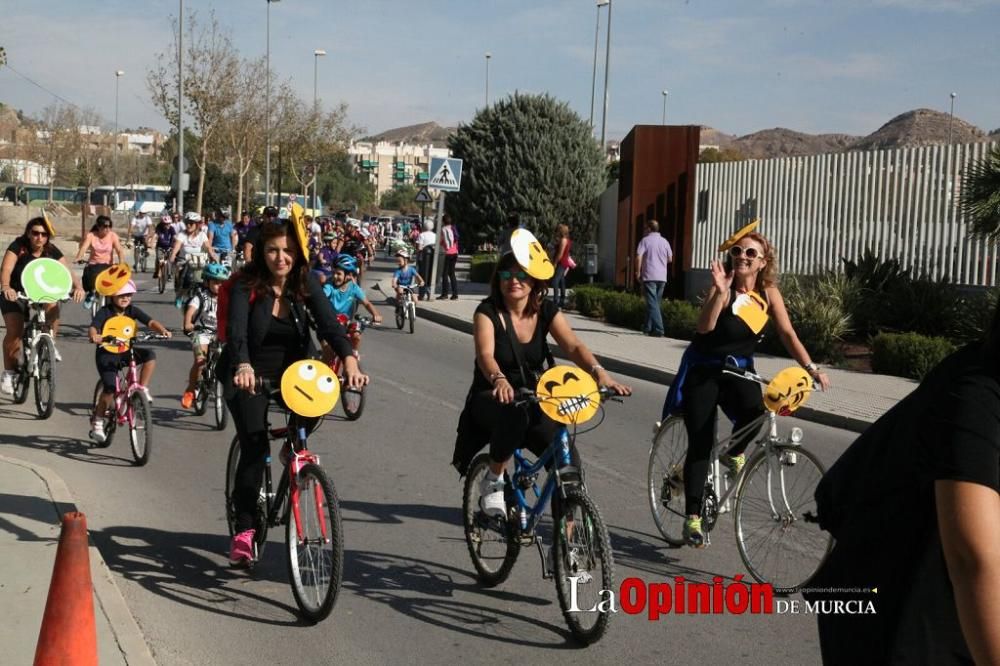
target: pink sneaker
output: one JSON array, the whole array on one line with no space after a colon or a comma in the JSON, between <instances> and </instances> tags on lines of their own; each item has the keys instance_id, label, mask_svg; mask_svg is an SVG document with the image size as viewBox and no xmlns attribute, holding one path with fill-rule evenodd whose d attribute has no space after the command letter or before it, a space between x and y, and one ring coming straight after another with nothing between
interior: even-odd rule
<instances>
[{"instance_id":1,"label":"pink sneaker","mask_svg":"<svg viewBox=\"0 0 1000 666\"><path fill-rule=\"evenodd\" d=\"M255 530L251 529L239 533L231 539L230 564L234 566L246 566L253 562L254 556L254 540Z\"/></svg>"}]
</instances>

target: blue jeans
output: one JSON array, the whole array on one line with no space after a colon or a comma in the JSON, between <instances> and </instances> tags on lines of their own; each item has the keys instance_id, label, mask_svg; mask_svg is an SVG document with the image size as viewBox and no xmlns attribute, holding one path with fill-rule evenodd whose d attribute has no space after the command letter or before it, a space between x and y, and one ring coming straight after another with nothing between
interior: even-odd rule
<instances>
[{"instance_id":1,"label":"blue jeans","mask_svg":"<svg viewBox=\"0 0 1000 666\"><path fill-rule=\"evenodd\" d=\"M560 309L565 308L566 292L566 274L569 270L564 266L561 265L556 267L554 278L552 283L553 293L553 299Z\"/></svg>"},{"instance_id":2,"label":"blue jeans","mask_svg":"<svg viewBox=\"0 0 1000 666\"><path fill-rule=\"evenodd\" d=\"M653 333L664 334L664 329L660 307L662 296L666 282L664 281L644 281L643 285L647 308L647 317L643 329L644 333Z\"/></svg>"}]
</instances>

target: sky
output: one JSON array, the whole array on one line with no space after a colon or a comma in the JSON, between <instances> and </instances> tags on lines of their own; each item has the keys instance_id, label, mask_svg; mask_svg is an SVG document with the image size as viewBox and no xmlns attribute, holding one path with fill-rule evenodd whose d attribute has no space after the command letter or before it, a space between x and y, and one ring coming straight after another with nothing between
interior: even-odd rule
<instances>
[{"instance_id":1,"label":"sky","mask_svg":"<svg viewBox=\"0 0 1000 666\"><path fill-rule=\"evenodd\" d=\"M1000 0L612 0L608 138L621 138L636 124L660 124L666 89L668 124L703 124L737 136L778 126L811 133L830 132L866 135L900 113L922 106L948 112L951 92L956 92L955 115L988 131L1000 127ZM446 126L468 121L486 101L486 52L490 52L489 93L492 101L516 92L547 93L568 103L584 120L590 117L595 30L598 10L602 19L594 121L600 131L608 8L597 9L594 0L281 0L270 5L271 61L276 78L285 79L308 101L313 95L314 48L329 53L318 61L318 96L324 103L347 102L351 122L372 134L391 128L434 120ZM166 132L168 125L149 100L145 71L168 49L178 0L5 0L0 36L10 67L0 67L0 101L34 115L60 97L80 106L96 108L111 124L115 113L115 70L123 70L118 105L120 128L150 126ZM266 52L266 0L185 0L184 12L215 13L243 56L256 57Z\"/></svg>"}]
</instances>

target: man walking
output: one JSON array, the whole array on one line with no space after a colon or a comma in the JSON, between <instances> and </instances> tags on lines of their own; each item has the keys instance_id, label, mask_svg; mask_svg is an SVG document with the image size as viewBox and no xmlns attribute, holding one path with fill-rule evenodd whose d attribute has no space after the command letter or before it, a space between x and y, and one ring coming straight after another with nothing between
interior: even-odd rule
<instances>
[{"instance_id":1,"label":"man walking","mask_svg":"<svg viewBox=\"0 0 1000 666\"><path fill-rule=\"evenodd\" d=\"M657 220L648 220L646 224L646 234L640 242L637 249L635 277L642 283L647 307L647 317L642 331L652 337L663 337L664 331L660 303L667 278L667 265L672 259L672 251L669 243L659 232L659 226Z\"/></svg>"}]
</instances>

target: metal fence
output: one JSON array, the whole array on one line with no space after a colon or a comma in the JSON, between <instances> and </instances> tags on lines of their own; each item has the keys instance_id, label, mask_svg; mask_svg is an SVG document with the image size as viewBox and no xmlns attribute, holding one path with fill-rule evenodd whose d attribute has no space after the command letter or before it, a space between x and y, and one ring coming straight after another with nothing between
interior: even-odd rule
<instances>
[{"instance_id":1,"label":"metal fence","mask_svg":"<svg viewBox=\"0 0 1000 666\"><path fill-rule=\"evenodd\" d=\"M869 247L881 259L896 258L916 276L923 275L964 285L991 286L998 285L998 248L983 240L969 238L967 226L957 205L962 175L970 161L981 159L993 144L972 143L711 164L698 164L692 269L708 269L720 242L745 223L760 217L760 231L776 245L781 272L803 274L842 267L841 258L856 259Z\"/></svg>"}]
</instances>

